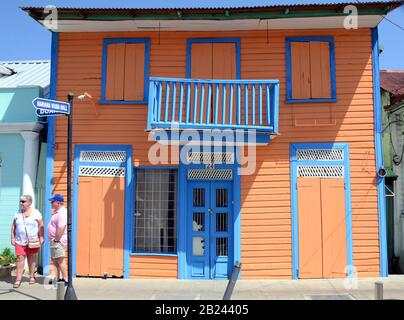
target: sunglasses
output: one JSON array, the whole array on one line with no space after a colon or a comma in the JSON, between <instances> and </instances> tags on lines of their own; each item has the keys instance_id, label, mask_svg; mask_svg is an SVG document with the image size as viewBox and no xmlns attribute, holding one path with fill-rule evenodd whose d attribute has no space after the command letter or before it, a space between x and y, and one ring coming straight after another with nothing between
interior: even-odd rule
<instances>
[{"instance_id":1,"label":"sunglasses","mask_svg":"<svg viewBox=\"0 0 404 320\"><path fill-rule=\"evenodd\" d=\"M24 200L21 200L18 202L23 203L28 202Z\"/></svg>"}]
</instances>

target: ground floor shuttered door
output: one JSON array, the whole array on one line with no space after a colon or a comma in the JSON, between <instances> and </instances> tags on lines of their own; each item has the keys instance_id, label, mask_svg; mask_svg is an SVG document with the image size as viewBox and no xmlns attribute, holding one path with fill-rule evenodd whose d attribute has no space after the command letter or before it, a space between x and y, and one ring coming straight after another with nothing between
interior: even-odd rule
<instances>
[{"instance_id":1,"label":"ground floor shuttered door","mask_svg":"<svg viewBox=\"0 0 404 320\"><path fill-rule=\"evenodd\" d=\"M89 276L102 277L106 271L109 277L123 277L124 223L124 203L125 181L125 177L80 176L78 181L79 185L78 208L78 229L76 271L76 276Z\"/></svg>"},{"instance_id":2,"label":"ground floor shuttered door","mask_svg":"<svg viewBox=\"0 0 404 320\"><path fill-rule=\"evenodd\" d=\"M219 182L211 181L189 183L188 190L188 208L187 212L188 226L188 241L187 258L189 265L191 278L196 279L227 279L229 275L231 258L229 257L233 247L233 241L231 224L232 218L232 205L233 207L231 182Z\"/></svg>"},{"instance_id":3,"label":"ground floor shuttered door","mask_svg":"<svg viewBox=\"0 0 404 320\"><path fill-rule=\"evenodd\" d=\"M345 195L343 178L336 178L298 177L298 209L299 241L299 278L337 278L346 276L346 264L347 259L346 246Z\"/></svg>"}]
</instances>

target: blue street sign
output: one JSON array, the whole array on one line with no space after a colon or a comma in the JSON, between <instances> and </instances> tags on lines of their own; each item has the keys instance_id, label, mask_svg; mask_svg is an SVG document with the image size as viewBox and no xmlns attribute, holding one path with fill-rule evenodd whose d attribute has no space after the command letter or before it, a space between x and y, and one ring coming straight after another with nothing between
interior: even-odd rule
<instances>
[{"instance_id":1,"label":"blue street sign","mask_svg":"<svg viewBox=\"0 0 404 320\"><path fill-rule=\"evenodd\" d=\"M42 109L36 109L36 115L40 117L55 116L61 116L66 115L63 113L59 113L55 111L53 111Z\"/></svg>"},{"instance_id":2,"label":"blue street sign","mask_svg":"<svg viewBox=\"0 0 404 320\"><path fill-rule=\"evenodd\" d=\"M58 101L49 99L39 98L35 98L32 102L34 106L36 109L36 114L39 116L57 116L67 114L71 113L70 112L70 104L66 102Z\"/></svg>"}]
</instances>

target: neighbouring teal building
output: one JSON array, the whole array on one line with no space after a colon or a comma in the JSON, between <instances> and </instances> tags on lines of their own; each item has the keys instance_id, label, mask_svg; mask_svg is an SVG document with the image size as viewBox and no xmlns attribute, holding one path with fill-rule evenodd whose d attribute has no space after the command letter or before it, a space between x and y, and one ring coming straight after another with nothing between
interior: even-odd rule
<instances>
[{"instance_id":1,"label":"neighbouring teal building","mask_svg":"<svg viewBox=\"0 0 404 320\"><path fill-rule=\"evenodd\" d=\"M46 128L45 118L38 118L31 101L36 97L48 97L50 78L50 61L44 61L0 61L0 251L7 247L11 247L10 240L10 229L13 217L19 206L19 196L23 194L31 194L34 198L34 204L41 212L43 208L43 184L45 171L46 145L44 140Z\"/></svg>"}]
</instances>

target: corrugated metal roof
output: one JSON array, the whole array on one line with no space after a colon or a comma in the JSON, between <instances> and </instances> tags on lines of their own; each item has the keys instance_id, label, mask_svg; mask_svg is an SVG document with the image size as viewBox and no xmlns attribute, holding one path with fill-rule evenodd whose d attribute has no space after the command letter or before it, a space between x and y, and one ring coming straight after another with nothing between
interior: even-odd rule
<instances>
[{"instance_id":1,"label":"corrugated metal roof","mask_svg":"<svg viewBox=\"0 0 404 320\"><path fill-rule=\"evenodd\" d=\"M382 70L380 73L380 78L381 86L384 90L389 92L394 96L400 96L404 95L404 70Z\"/></svg>"},{"instance_id":2,"label":"corrugated metal roof","mask_svg":"<svg viewBox=\"0 0 404 320\"><path fill-rule=\"evenodd\" d=\"M58 1L51 2L61 10L68 9L82 9L89 10L96 9L101 10L105 9L110 10L128 10L135 9L144 10L177 9L230 9L253 8L284 7L324 5L361 4L397 3L403 2L401 0L359 0L355 1L339 0L219 0L159 0L137 1L133 1L133 6L128 6L128 1L121 1L117 0L113 1L107 0L80 0L80 6L73 6L69 7L64 5L60 0L62 6L58 6ZM27 6L22 9L40 9L41 7L35 6L31 7Z\"/></svg>"},{"instance_id":3,"label":"corrugated metal roof","mask_svg":"<svg viewBox=\"0 0 404 320\"><path fill-rule=\"evenodd\" d=\"M10 75L2 75L0 72L0 88L11 88L29 86L39 86L44 88L44 95L46 95L49 89L50 81L50 60L40 60L36 61L0 61L0 65L12 69L17 73Z\"/></svg>"}]
</instances>

